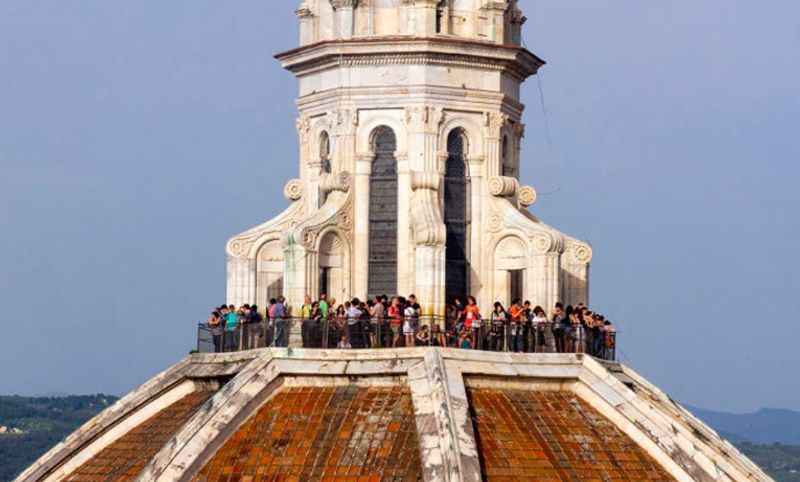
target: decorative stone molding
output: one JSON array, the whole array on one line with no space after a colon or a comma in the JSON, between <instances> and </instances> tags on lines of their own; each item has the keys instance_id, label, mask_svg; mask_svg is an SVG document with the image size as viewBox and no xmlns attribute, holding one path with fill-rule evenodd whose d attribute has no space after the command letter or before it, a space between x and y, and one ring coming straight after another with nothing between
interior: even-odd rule
<instances>
[{"instance_id":1,"label":"decorative stone molding","mask_svg":"<svg viewBox=\"0 0 800 482\"><path fill-rule=\"evenodd\" d=\"M310 17L314 16L311 10L307 5L303 4L295 11L296 16L301 19Z\"/></svg>"},{"instance_id":2,"label":"decorative stone molding","mask_svg":"<svg viewBox=\"0 0 800 482\"><path fill-rule=\"evenodd\" d=\"M411 221L415 244L418 246L443 246L446 240L446 230L439 205L437 192L429 188L422 188L415 191L412 196L411 209Z\"/></svg>"},{"instance_id":3,"label":"decorative stone molding","mask_svg":"<svg viewBox=\"0 0 800 482\"><path fill-rule=\"evenodd\" d=\"M575 258L579 263L584 264L588 264L592 261L593 253L591 247L587 245L583 244L575 245L574 252Z\"/></svg>"},{"instance_id":4,"label":"decorative stone molding","mask_svg":"<svg viewBox=\"0 0 800 482\"><path fill-rule=\"evenodd\" d=\"M351 135L355 134L356 128L358 125L358 114L357 110L349 109L338 109L331 112L331 114L333 121L332 130L334 135Z\"/></svg>"},{"instance_id":5,"label":"decorative stone molding","mask_svg":"<svg viewBox=\"0 0 800 482\"><path fill-rule=\"evenodd\" d=\"M536 190L531 186L525 186L520 188L518 192L518 200L521 206L526 207L532 206L536 201L538 197Z\"/></svg>"},{"instance_id":6,"label":"decorative stone molding","mask_svg":"<svg viewBox=\"0 0 800 482\"><path fill-rule=\"evenodd\" d=\"M531 238L534 249L538 254L544 254L553 251L555 246L555 242L553 238L550 234L544 232L540 232L533 235Z\"/></svg>"},{"instance_id":7,"label":"decorative stone molding","mask_svg":"<svg viewBox=\"0 0 800 482\"><path fill-rule=\"evenodd\" d=\"M492 196L503 197L510 197L515 195L519 188L519 183L516 178L503 176L494 176L489 179L488 183L489 191Z\"/></svg>"},{"instance_id":8,"label":"decorative stone molding","mask_svg":"<svg viewBox=\"0 0 800 482\"><path fill-rule=\"evenodd\" d=\"M410 131L426 131L436 133L444 120L444 112L443 108L426 106L411 106L405 108L405 122Z\"/></svg>"},{"instance_id":9,"label":"decorative stone molding","mask_svg":"<svg viewBox=\"0 0 800 482\"><path fill-rule=\"evenodd\" d=\"M246 258L250 256L253 246L258 240L273 234L279 237L280 234L294 227L298 224L298 220L303 219L305 212L304 203L293 202L286 210L277 217L263 224L242 233L230 239L227 244L226 250L229 255L235 258Z\"/></svg>"},{"instance_id":10,"label":"decorative stone molding","mask_svg":"<svg viewBox=\"0 0 800 482\"><path fill-rule=\"evenodd\" d=\"M330 3L334 10L342 8L356 8L358 5L358 0L330 0Z\"/></svg>"},{"instance_id":11,"label":"decorative stone molding","mask_svg":"<svg viewBox=\"0 0 800 482\"><path fill-rule=\"evenodd\" d=\"M332 191L332 196L338 194L339 197L335 198L329 206L327 210L329 214L325 213L325 207L316 213L317 218L311 218L307 220L308 225L301 228L300 241L307 250L314 251L319 233L330 227L336 227L342 231L349 240L352 236L353 202L353 196L352 192L343 193L339 189ZM337 208L337 203L341 205ZM346 196L343 201L341 199Z\"/></svg>"},{"instance_id":12,"label":"decorative stone molding","mask_svg":"<svg viewBox=\"0 0 800 482\"><path fill-rule=\"evenodd\" d=\"M485 125L488 130L488 136L494 138L499 138L501 135L501 131L509 121L509 116L502 113L486 112L484 113Z\"/></svg>"},{"instance_id":13,"label":"decorative stone molding","mask_svg":"<svg viewBox=\"0 0 800 482\"><path fill-rule=\"evenodd\" d=\"M495 233L501 231L503 227L504 222L503 217L500 213L496 212L492 212L489 216L488 224L488 228L490 232Z\"/></svg>"},{"instance_id":14,"label":"decorative stone molding","mask_svg":"<svg viewBox=\"0 0 800 482\"><path fill-rule=\"evenodd\" d=\"M302 198L304 186L302 180L298 179L291 179L285 184L283 192L286 199L290 201L296 201Z\"/></svg>"},{"instance_id":15,"label":"decorative stone molding","mask_svg":"<svg viewBox=\"0 0 800 482\"><path fill-rule=\"evenodd\" d=\"M515 136L520 139L525 137L525 133L526 125L523 123L517 122L513 124L513 126L512 131Z\"/></svg>"},{"instance_id":16,"label":"decorative stone molding","mask_svg":"<svg viewBox=\"0 0 800 482\"><path fill-rule=\"evenodd\" d=\"M300 137L300 141L304 142L308 140L308 135L311 129L311 121L308 115L302 115L296 119L296 128Z\"/></svg>"},{"instance_id":17,"label":"decorative stone molding","mask_svg":"<svg viewBox=\"0 0 800 482\"><path fill-rule=\"evenodd\" d=\"M425 189L437 191L439 189L440 179L438 174L429 172L413 171L411 173L411 185L413 192L421 189Z\"/></svg>"},{"instance_id":18,"label":"decorative stone molding","mask_svg":"<svg viewBox=\"0 0 800 482\"><path fill-rule=\"evenodd\" d=\"M345 171L334 175L332 174L323 175L320 186L323 193L329 193L335 191L347 192L350 188L351 182L351 177L349 172Z\"/></svg>"}]
</instances>

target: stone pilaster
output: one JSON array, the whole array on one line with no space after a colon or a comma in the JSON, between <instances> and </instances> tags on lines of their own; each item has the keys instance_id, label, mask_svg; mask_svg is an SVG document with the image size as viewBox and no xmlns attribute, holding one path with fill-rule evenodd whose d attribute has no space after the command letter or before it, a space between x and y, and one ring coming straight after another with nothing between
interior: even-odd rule
<instances>
[{"instance_id":1,"label":"stone pilaster","mask_svg":"<svg viewBox=\"0 0 800 482\"><path fill-rule=\"evenodd\" d=\"M439 193L442 177L439 171L439 161L437 152L439 128L443 119L443 110L426 106L406 107L406 116L405 120L409 136L408 163L411 170L411 199L410 220L415 248L415 257L414 270L415 282L414 291L419 300L425 315L443 315L445 310L445 249L446 235Z\"/></svg>"},{"instance_id":2,"label":"stone pilaster","mask_svg":"<svg viewBox=\"0 0 800 482\"><path fill-rule=\"evenodd\" d=\"M314 24L314 17L310 8L304 3L295 12L298 18L299 24L299 42L301 46L307 45L312 43L315 41Z\"/></svg>"},{"instance_id":3,"label":"stone pilaster","mask_svg":"<svg viewBox=\"0 0 800 482\"><path fill-rule=\"evenodd\" d=\"M354 10L358 4L358 0L329 0L334 9L335 23L335 36L344 39L349 39L353 37L355 25L354 16Z\"/></svg>"},{"instance_id":4,"label":"stone pilaster","mask_svg":"<svg viewBox=\"0 0 800 482\"><path fill-rule=\"evenodd\" d=\"M485 149L486 171L488 177L499 176L503 174L502 168L501 149L502 131L508 121L508 116L501 113L487 112L485 115L485 123L486 135L485 140L486 144Z\"/></svg>"},{"instance_id":5,"label":"stone pilaster","mask_svg":"<svg viewBox=\"0 0 800 482\"><path fill-rule=\"evenodd\" d=\"M354 221L353 274L353 295L362 299L366 299L368 288L369 254L369 210L370 188L370 177L374 155L369 153L357 157L355 161L354 190L355 195L354 202Z\"/></svg>"},{"instance_id":6,"label":"stone pilaster","mask_svg":"<svg viewBox=\"0 0 800 482\"><path fill-rule=\"evenodd\" d=\"M542 232L533 236L532 240L535 254L531 257L530 272L526 283L527 289L526 295L534 305L539 305L549 312L557 301L561 301L561 273L559 248L556 244L556 240L546 232Z\"/></svg>"}]
</instances>

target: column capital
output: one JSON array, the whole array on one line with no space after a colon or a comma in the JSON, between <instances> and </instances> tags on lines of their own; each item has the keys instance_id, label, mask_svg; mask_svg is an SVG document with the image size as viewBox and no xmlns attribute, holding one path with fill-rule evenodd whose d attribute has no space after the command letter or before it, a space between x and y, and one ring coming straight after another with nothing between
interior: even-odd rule
<instances>
[{"instance_id":1,"label":"column capital","mask_svg":"<svg viewBox=\"0 0 800 482\"><path fill-rule=\"evenodd\" d=\"M356 8L358 4L358 0L330 0L330 4L335 10L343 8Z\"/></svg>"}]
</instances>

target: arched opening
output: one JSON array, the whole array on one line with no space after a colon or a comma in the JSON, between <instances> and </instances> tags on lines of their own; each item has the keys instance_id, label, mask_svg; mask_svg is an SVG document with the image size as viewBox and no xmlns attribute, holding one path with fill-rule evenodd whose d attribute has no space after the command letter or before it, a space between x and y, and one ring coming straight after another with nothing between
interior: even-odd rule
<instances>
[{"instance_id":1,"label":"arched opening","mask_svg":"<svg viewBox=\"0 0 800 482\"><path fill-rule=\"evenodd\" d=\"M330 137L327 131L323 131L320 135L319 144L319 155L323 173L331 173L331 165L330 161L331 155L331 150Z\"/></svg>"},{"instance_id":2,"label":"arched opening","mask_svg":"<svg viewBox=\"0 0 800 482\"><path fill-rule=\"evenodd\" d=\"M397 146L395 133L390 127L382 126L375 129L372 135L372 143L375 155L370 176L369 223L368 292L369 297L383 294L394 295L397 291L398 179L395 153Z\"/></svg>"},{"instance_id":3,"label":"arched opening","mask_svg":"<svg viewBox=\"0 0 800 482\"><path fill-rule=\"evenodd\" d=\"M457 296L462 298L468 295L469 270L470 266L468 254L468 227L469 223L468 208L468 184L466 158L466 137L463 129L457 128L450 133L447 140L448 157L446 163L444 185L444 220L446 228L445 273L446 295L448 299Z\"/></svg>"},{"instance_id":4,"label":"arched opening","mask_svg":"<svg viewBox=\"0 0 800 482\"><path fill-rule=\"evenodd\" d=\"M258 306L260 311L264 311L267 307L269 299L283 295L283 272L284 264L283 252L280 240L272 240L264 244L258 251L256 258L256 296L255 302Z\"/></svg>"},{"instance_id":5,"label":"arched opening","mask_svg":"<svg viewBox=\"0 0 800 482\"><path fill-rule=\"evenodd\" d=\"M446 10L447 6L446 4L446 0L440 0L437 5L436 12L436 24L435 28L437 33L444 33L444 24L446 20Z\"/></svg>"},{"instance_id":6,"label":"arched opening","mask_svg":"<svg viewBox=\"0 0 800 482\"><path fill-rule=\"evenodd\" d=\"M327 232L320 241L319 250L319 294L325 293L329 299L333 298L344 301L349 296L348 281L349 265L345 246L340 236L333 232Z\"/></svg>"},{"instance_id":7,"label":"arched opening","mask_svg":"<svg viewBox=\"0 0 800 482\"><path fill-rule=\"evenodd\" d=\"M514 299L523 298L526 291L527 261L527 248L525 242L514 235L503 239L496 246L494 252L494 281L493 285L495 290L493 298L499 300L508 307Z\"/></svg>"}]
</instances>

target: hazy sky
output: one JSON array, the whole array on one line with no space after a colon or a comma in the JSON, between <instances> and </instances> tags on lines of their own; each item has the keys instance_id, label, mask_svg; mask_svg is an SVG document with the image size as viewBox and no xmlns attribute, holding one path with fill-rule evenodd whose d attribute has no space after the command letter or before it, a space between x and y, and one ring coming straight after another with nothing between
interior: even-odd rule
<instances>
[{"instance_id":1,"label":"hazy sky","mask_svg":"<svg viewBox=\"0 0 800 482\"><path fill-rule=\"evenodd\" d=\"M190 0L118 2L103 0L2 0L0 9L0 299L3 309L0 357L0 393L87 392L124 393L185 355L194 343L196 321L204 319L210 306L225 301L224 243L229 236L271 217L285 206L281 186L297 174L294 97L296 82L271 56L296 45L295 0ZM593 243L592 304L621 324L620 344L625 361L681 401L710 408L744 411L764 406L800 409L800 336L797 309L800 226L800 3L792 0L746 1L520 0L527 17L525 45L549 62L541 72L550 143L535 77L523 88L527 126L522 177L542 194L533 211L550 224Z\"/></svg>"}]
</instances>

